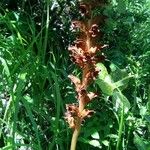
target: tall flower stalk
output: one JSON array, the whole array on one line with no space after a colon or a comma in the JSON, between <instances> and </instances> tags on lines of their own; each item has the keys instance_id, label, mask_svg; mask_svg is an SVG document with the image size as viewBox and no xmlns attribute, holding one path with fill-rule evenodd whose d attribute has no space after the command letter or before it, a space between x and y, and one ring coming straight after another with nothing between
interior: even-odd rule
<instances>
[{"instance_id":1,"label":"tall flower stalk","mask_svg":"<svg viewBox=\"0 0 150 150\"><path fill-rule=\"evenodd\" d=\"M79 134L80 133L81 125L85 119L85 118L90 117L96 111L92 110L86 109L86 105L92 101L97 95L96 93L88 91L89 86L94 80L97 76L100 70L97 69L96 64L98 62L102 61L105 57L101 55L97 55L98 51L99 51L105 47L105 45L101 45L96 42L97 37L99 37L102 35L99 29L99 25L105 20L101 17L95 16L93 16L92 11L95 7L103 5L103 3L101 2L97 2L98 0L94 2L93 1L79 2L79 7L81 14L84 19L72 21L72 25L73 29L75 29L80 32L79 33L77 39L75 40L73 45L68 48L70 52L72 60L75 64L79 66L82 72L82 76L80 80L77 76L71 74L71 75L68 76L71 80L75 87L75 90L77 94L77 103L75 104L67 104L66 107L67 113L66 111L65 118L69 125L69 127L73 129L73 133L72 137L71 146L70 150L74 150L76 149L76 145Z\"/></svg>"}]
</instances>

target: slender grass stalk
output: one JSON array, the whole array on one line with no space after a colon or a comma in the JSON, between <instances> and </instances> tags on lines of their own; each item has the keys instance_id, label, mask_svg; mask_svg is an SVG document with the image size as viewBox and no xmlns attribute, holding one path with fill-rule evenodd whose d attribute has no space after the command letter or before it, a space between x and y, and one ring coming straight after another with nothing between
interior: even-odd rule
<instances>
[{"instance_id":1,"label":"slender grass stalk","mask_svg":"<svg viewBox=\"0 0 150 150\"><path fill-rule=\"evenodd\" d=\"M30 120L33 126L33 128L35 132L38 143L38 149L41 150L42 150L41 144L40 143L40 139L38 129L36 122L34 121L34 117L31 109L29 105L26 101L26 99L22 99L22 103L23 103L28 114Z\"/></svg>"},{"instance_id":2,"label":"slender grass stalk","mask_svg":"<svg viewBox=\"0 0 150 150\"><path fill-rule=\"evenodd\" d=\"M60 90L58 80L56 73L57 72L53 72L51 71L50 73L53 80L55 84L54 89L54 94L55 92L54 97L56 108L56 116L55 120L56 118L55 123L55 127L53 139L51 142L50 146L49 147L50 150L52 150L55 144L57 144L56 141L57 137L58 139L58 134L57 129L59 128L59 124L60 114L61 108L62 102L61 104L62 100Z\"/></svg>"},{"instance_id":3,"label":"slender grass stalk","mask_svg":"<svg viewBox=\"0 0 150 150\"><path fill-rule=\"evenodd\" d=\"M128 131L127 138L126 146L128 149L129 146L129 144L130 140L129 142L132 131L132 126L130 124Z\"/></svg>"},{"instance_id":4,"label":"slender grass stalk","mask_svg":"<svg viewBox=\"0 0 150 150\"><path fill-rule=\"evenodd\" d=\"M47 13L46 26L45 31L44 44L42 53L43 55L43 63L45 60L45 56L47 47L48 37L49 21L50 21L49 18L50 18L49 13L49 4L50 2L51 1L47 0L47 5L46 6L47 10L46 8Z\"/></svg>"},{"instance_id":5,"label":"slender grass stalk","mask_svg":"<svg viewBox=\"0 0 150 150\"><path fill-rule=\"evenodd\" d=\"M119 126L118 139L116 147L116 150L120 150L120 146L122 138L123 131L124 123L124 106L121 113L120 123L119 121Z\"/></svg>"}]
</instances>

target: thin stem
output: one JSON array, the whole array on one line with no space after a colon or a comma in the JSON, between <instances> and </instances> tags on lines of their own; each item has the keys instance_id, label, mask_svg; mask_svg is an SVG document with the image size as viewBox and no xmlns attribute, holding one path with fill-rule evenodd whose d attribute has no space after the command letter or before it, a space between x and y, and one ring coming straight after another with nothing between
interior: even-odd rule
<instances>
[{"instance_id":1,"label":"thin stem","mask_svg":"<svg viewBox=\"0 0 150 150\"><path fill-rule=\"evenodd\" d=\"M49 0L47 0L47 13L46 26L45 31L44 44L43 49L45 50L41 53L43 53L43 63L45 60L45 56L47 47L48 37L49 21L50 21L49 18L49 14L50 16L49 11Z\"/></svg>"},{"instance_id":2,"label":"thin stem","mask_svg":"<svg viewBox=\"0 0 150 150\"><path fill-rule=\"evenodd\" d=\"M79 123L78 128L75 128L74 132L73 132L71 144L70 150L76 150L76 146L78 137L80 132L81 127L81 123Z\"/></svg>"},{"instance_id":3,"label":"thin stem","mask_svg":"<svg viewBox=\"0 0 150 150\"><path fill-rule=\"evenodd\" d=\"M124 105L123 107L120 120L119 127L118 139L116 147L116 150L117 150L121 149L119 148L120 146L122 133L123 133L124 119Z\"/></svg>"}]
</instances>

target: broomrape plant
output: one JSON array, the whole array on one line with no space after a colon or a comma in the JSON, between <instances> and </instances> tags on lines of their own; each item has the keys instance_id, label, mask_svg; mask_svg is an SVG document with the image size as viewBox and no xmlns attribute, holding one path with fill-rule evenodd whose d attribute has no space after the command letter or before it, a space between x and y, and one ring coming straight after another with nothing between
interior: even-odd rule
<instances>
[{"instance_id":1,"label":"broomrape plant","mask_svg":"<svg viewBox=\"0 0 150 150\"><path fill-rule=\"evenodd\" d=\"M75 87L75 90L77 94L77 98L78 102L77 104L67 104L66 107L67 113L66 111L65 118L69 125L69 127L73 129L73 132L71 144L71 150L75 150L76 149L76 145L79 133L80 133L81 125L85 119L85 118L89 117L93 116L91 115L96 111L92 110L86 109L86 105L92 101L96 96L97 98L97 94L92 92L88 91L89 86L97 76L98 75L100 71L96 66L97 62L104 60L105 56L96 54L103 49L106 45L99 45L96 39L101 36L102 36L102 34L99 29L100 23L102 24L103 23L105 18L103 17L93 16L92 12L96 7L100 7L105 4L104 3L99 1L87 1L85 2L79 2L79 9L83 18L84 19L72 21L72 28L80 32L79 33L77 39L75 40L73 45L68 48L71 54L71 58L74 63L78 66L79 66L82 72L82 78L80 79L76 76L72 74L68 76L71 80Z\"/></svg>"}]
</instances>

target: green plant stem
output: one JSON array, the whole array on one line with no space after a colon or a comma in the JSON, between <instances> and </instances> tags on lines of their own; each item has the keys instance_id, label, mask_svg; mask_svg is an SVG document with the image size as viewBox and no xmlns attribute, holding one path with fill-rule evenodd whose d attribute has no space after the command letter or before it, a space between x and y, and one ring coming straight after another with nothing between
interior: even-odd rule
<instances>
[{"instance_id":1,"label":"green plant stem","mask_svg":"<svg viewBox=\"0 0 150 150\"><path fill-rule=\"evenodd\" d=\"M49 22L50 21L49 18L49 1L47 0L47 13L46 26L45 32L44 43L44 48L43 46L44 51L42 51L43 56L43 60L41 61L45 62L46 49L47 49L48 36Z\"/></svg>"},{"instance_id":2,"label":"green plant stem","mask_svg":"<svg viewBox=\"0 0 150 150\"><path fill-rule=\"evenodd\" d=\"M131 134L132 127L130 126L129 126L127 139L126 146L128 148L130 138Z\"/></svg>"},{"instance_id":3,"label":"green plant stem","mask_svg":"<svg viewBox=\"0 0 150 150\"><path fill-rule=\"evenodd\" d=\"M78 137L80 132L81 127L81 123L80 122L77 128L75 128L75 129L72 136L71 145L70 150L76 150L76 146Z\"/></svg>"},{"instance_id":4,"label":"green plant stem","mask_svg":"<svg viewBox=\"0 0 150 150\"><path fill-rule=\"evenodd\" d=\"M118 139L116 147L116 150L121 150L119 148L120 146L122 133L123 132L124 120L124 107L123 107L120 120L119 127Z\"/></svg>"}]
</instances>

